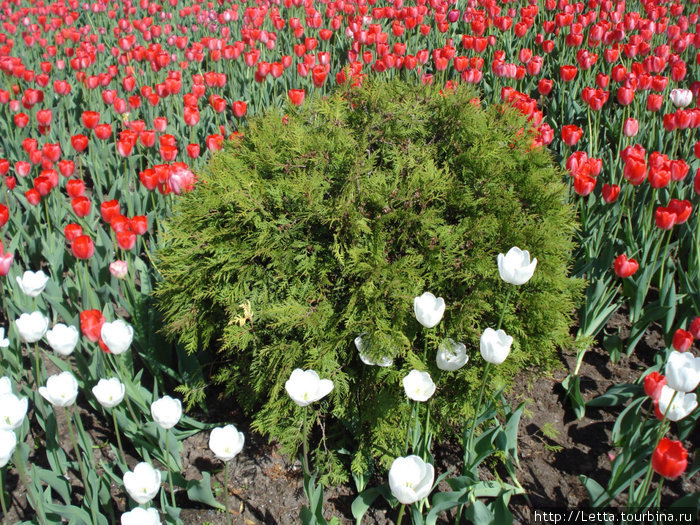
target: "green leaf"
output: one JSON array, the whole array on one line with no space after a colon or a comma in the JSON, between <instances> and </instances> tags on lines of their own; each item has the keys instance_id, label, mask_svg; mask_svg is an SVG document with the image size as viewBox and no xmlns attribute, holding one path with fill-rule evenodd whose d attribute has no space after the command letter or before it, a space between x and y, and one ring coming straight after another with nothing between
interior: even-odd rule
<instances>
[{"instance_id":1,"label":"green leaf","mask_svg":"<svg viewBox=\"0 0 700 525\"><path fill-rule=\"evenodd\" d=\"M202 480L189 480L187 483L187 494L190 500L206 504L214 508L221 509L226 508L221 503L217 502L211 490L210 475L208 471L202 471Z\"/></svg>"},{"instance_id":2,"label":"green leaf","mask_svg":"<svg viewBox=\"0 0 700 525\"><path fill-rule=\"evenodd\" d=\"M609 407L621 405L627 401L640 395L643 393L643 386L636 384L619 384L611 387L603 394L590 400L586 404L587 406L596 407Z\"/></svg>"},{"instance_id":3,"label":"green leaf","mask_svg":"<svg viewBox=\"0 0 700 525\"><path fill-rule=\"evenodd\" d=\"M580 475L579 478L586 489L589 495L591 507L597 507L605 504L609 499L604 488L596 481L584 475Z\"/></svg>"},{"instance_id":4,"label":"green leaf","mask_svg":"<svg viewBox=\"0 0 700 525\"><path fill-rule=\"evenodd\" d=\"M585 408L586 404L580 392L580 376L571 374L569 374L561 383L566 392L566 396L570 401L577 419L581 419L585 414Z\"/></svg>"},{"instance_id":5,"label":"green leaf","mask_svg":"<svg viewBox=\"0 0 700 525\"><path fill-rule=\"evenodd\" d=\"M382 494L382 486L378 487L372 487L363 491L356 497L351 506L351 511L354 518L356 519L356 523L359 525L363 516L371 506L377 497Z\"/></svg>"}]
</instances>

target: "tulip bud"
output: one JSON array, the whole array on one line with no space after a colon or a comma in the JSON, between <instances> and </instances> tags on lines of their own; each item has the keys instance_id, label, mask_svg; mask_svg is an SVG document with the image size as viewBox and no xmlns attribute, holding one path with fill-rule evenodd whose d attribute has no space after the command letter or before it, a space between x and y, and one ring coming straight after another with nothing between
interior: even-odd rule
<instances>
[{"instance_id":1,"label":"tulip bud","mask_svg":"<svg viewBox=\"0 0 700 525\"><path fill-rule=\"evenodd\" d=\"M624 121L623 128L623 135L629 138L637 135L639 130L639 124L637 119L632 118L628 118Z\"/></svg>"}]
</instances>

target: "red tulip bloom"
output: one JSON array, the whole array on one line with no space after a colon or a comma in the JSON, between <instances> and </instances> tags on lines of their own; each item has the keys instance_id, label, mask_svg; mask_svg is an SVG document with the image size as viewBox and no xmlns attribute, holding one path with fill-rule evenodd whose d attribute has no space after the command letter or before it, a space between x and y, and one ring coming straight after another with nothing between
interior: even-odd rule
<instances>
[{"instance_id":1,"label":"red tulip bloom","mask_svg":"<svg viewBox=\"0 0 700 525\"><path fill-rule=\"evenodd\" d=\"M237 118L241 118L246 114L247 110L247 103L243 101L234 101L232 104L233 113Z\"/></svg>"},{"instance_id":2,"label":"red tulip bloom","mask_svg":"<svg viewBox=\"0 0 700 525\"><path fill-rule=\"evenodd\" d=\"M675 224L681 224L687 221L692 211L692 205L689 200L685 200L671 199L668 206L668 210L676 215Z\"/></svg>"},{"instance_id":3,"label":"red tulip bloom","mask_svg":"<svg viewBox=\"0 0 700 525\"><path fill-rule=\"evenodd\" d=\"M674 334L672 341L672 345L675 350L681 352L686 352L691 346L693 344L694 338L693 334L690 332L682 329L678 329Z\"/></svg>"},{"instance_id":4,"label":"red tulip bloom","mask_svg":"<svg viewBox=\"0 0 700 525\"><path fill-rule=\"evenodd\" d=\"M635 92L634 90L623 86L618 89L617 94L617 99L620 104L624 106L631 104L634 98Z\"/></svg>"},{"instance_id":5,"label":"red tulip bloom","mask_svg":"<svg viewBox=\"0 0 700 525\"><path fill-rule=\"evenodd\" d=\"M553 80L549 79L542 78L538 83L538 92L543 96L547 96L551 91L553 87Z\"/></svg>"},{"instance_id":6,"label":"red tulip bloom","mask_svg":"<svg viewBox=\"0 0 700 525\"><path fill-rule=\"evenodd\" d=\"M614 264L614 270L617 276L621 278L625 278L629 277L634 274L638 270L639 266L638 262L632 258L628 259L625 254L621 254L615 259Z\"/></svg>"},{"instance_id":7,"label":"red tulip bloom","mask_svg":"<svg viewBox=\"0 0 700 525\"><path fill-rule=\"evenodd\" d=\"M35 189L33 188L25 192L25 196L30 205L38 205L41 199L41 194Z\"/></svg>"},{"instance_id":8,"label":"red tulip bloom","mask_svg":"<svg viewBox=\"0 0 700 525\"><path fill-rule=\"evenodd\" d=\"M70 179L66 184L66 189L69 196L73 198L84 195L85 189L85 185L83 181L79 179Z\"/></svg>"},{"instance_id":9,"label":"red tulip bloom","mask_svg":"<svg viewBox=\"0 0 700 525\"><path fill-rule=\"evenodd\" d=\"M50 126L52 119L52 111L49 109L45 109L37 111L36 117L38 124L44 126Z\"/></svg>"},{"instance_id":10,"label":"red tulip bloom","mask_svg":"<svg viewBox=\"0 0 700 525\"><path fill-rule=\"evenodd\" d=\"M100 208L103 221L109 224L116 215L120 214L119 203L117 200L109 200L111 201L106 201L101 204Z\"/></svg>"},{"instance_id":11,"label":"red tulip bloom","mask_svg":"<svg viewBox=\"0 0 700 525\"><path fill-rule=\"evenodd\" d=\"M29 117L24 113L17 113L13 118L15 126L19 127L17 128L22 128L26 127L29 123Z\"/></svg>"},{"instance_id":12,"label":"red tulip bloom","mask_svg":"<svg viewBox=\"0 0 700 525\"><path fill-rule=\"evenodd\" d=\"M654 371L644 377L644 390L647 396L649 396L653 401L657 401L661 393L662 387L666 385L666 378L658 372Z\"/></svg>"},{"instance_id":13,"label":"red tulip bloom","mask_svg":"<svg viewBox=\"0 0 700 525\"><path fill-rule=\"evenodd\" d=\"M597 179L586 174L574 174L574 190L577 194L585 197L589 195L593 190L595 186Z\"/></svg>"},{"instance_id":14,"label":"red tulip bloom","mask_svg":"<svg viewBox=\"0 0 700 525\"><path fill-rule=\"evenodd\" d=\"M633 118L627 118L623 124L623 132L624 136L629 138L633 137L637 135L639 130L639 123L637 119Z\"/></svg>"},{"instance_id":15,"label":"red tulip bloom","mask_svg":"<svg viewBox=\"0 0 700 525\"><path fill-rule=\"evenodd\" d=\"M290 101L295 105L299 106L303 103L305 96L305 89L291 89L288 94Z\"/></svg>"},{"instance_id":16,"label":"red tulip bloom","mask_svg":"<svg viewBox=\"0 0 700 525\"><path fill-rule=\"evenodd\" d=\"M5 205L0 203L0 227L2 227L8 222L9 218L9 209Z\"/></svg>"},{"instance_id":17,"label":"red tulip bloom","mask_svg":"<svg viewBox=\"0 0 700 525\"><path fill-rule=\"evenodd\" d=\"M73 148L74 148L76 152L82 152L87 148L88 144L88 137L82 134L78 134L71 137L71 144Z\"/></svg>"},{"instance_id":18,"label":"red tulip bloom","mask_svg":"<svg viewBox=\"0 0 700 525\"><path fill-rule=\"evenodd\" d=\"M112 129L111 125L107 123L97 125L94 129L94 132L96 137L101 140L106 140L110 138L112 133Z\"/></svg>"},{"instance_id":19,"label":"red tulip bloom","mask_svg":"<svg viewBox=\"0 0 700 525\"><path fill-rule=\"evenodd\" d=\"M694 318L694 319L691 323L689 328L689 332L693 335L694 338L699 339L700 339L700 316Z\"/></svg>"},{"instance_id":20,"label":"red tulip bloom","mask_svg":"<svg viewBox=\"0 0 700 525\"><path fill-rule=\"evenodd\" d=\"M139 235L143 235L147 231L148 227L148 220L145 215L136 216L132 217L129 221L129 225L132 231Z\"/></svg>"},{"instance_id":21,"label":"red tulip bloom","mask_svg":"<svg viewBox=\"0 0 700 525\"><path fill-rule=\"evenodd\" d=\"M197 144L191 143L193 144L188 144L186 147L186 152L188 156L188 157L193 159L199 157L200 152L200 148L199 144Z\"/></svg>"},{"instance_id":22,"label":"red tulip bloom","mask_svg":"<svg viewBox=\"0 0 700 525\"><path fill-rule=\"evenodd\" d=\"M116 233L122 232L128 230L130 227L130 223L128 218L120 214L117 214L111 219L110 224L111 229Z\"/></svg>"},{"instance_id":23,"label":"red tulip bloom","mask_svg":"<svg viewBox=\"0 0 700 525\"><path fill-rule=\"evenodd\" d=\"M85 111L82 115L82 121L84 126L89 129L93 129L99 124L100 116L100 112L90 111Z\"/></svg>"},{"instance_id":24,"label":"red tulip bloom","mask_svg":"<svg viewBox=\"0 0 700 525\"><path fill-rule=\"evenodd\" d=\"M619 195L620 191L620 185L614 185L604 184L602 190L602 194L603 198L606 203L611 203L616 201Z\"/></svg>"},{"instance_id":25,"label":"red tulip bloom","mask_svg":"<svg viewBox=\"0 0 700 525\"><path fill-rule=\"evenodd\" d=\"M168 180L168 184L173 193L178 195L192 190L196 181L195 175L193 173L185 163L178 162L172 165Z\"/></svg>"},{"instance_id":26,"label":"red tulip bloom","mask_svg":"<svg viewBox=\"0 0 700 525\"><path fill-rule=\"evenodd\" d=\"M78 217L82 218L90 214L91 206L91 201L87 197L83 196L79 196L72 199L71 204L73 210Z\"/></svg>"},{"instance_id":27,"label":"red tulip bloom","mask_svg":"<svg viewBox=\"0 0 700 525\"><path fill-rule=\"evenodd\" d=\"M648 111L654 112L659 111L663 103L663 99L662 95L654 94L649 94L647 100L647 104L646 106Z\"/></svg>"},{"instance_id":28,"label":"red tulip bloom","mask_svg":"<svg viewBox=\"0 0 700 525\"><path fill-rule=\"evenodd\" d=\"M561 130L562 139L568 146L572 146L576 144L581 138L583 134L583 130L575 125L564 125Z\"/></svg>"},{"instance_id":29,"label":"red tulip bloom","mask_svg":"<svg viewBox=\"0 0 700 525\"><path fill-rule=\"evenodd\" d=\"M197 107L187 105L189 106L184 106L183 115L183 119L186 125L190 126L194 126L199 123L200 117L200 113Z\"/></svg>"},{"instance_id":30,"label":"red tulip bloom","mask_svg":"<svg viewBox=\"0 0 700 525\"><path fill-rule=\"evenodd\" d=\"M676 221L676 214L668 208L662 207L658 207L655 212L655 220L657 227L664 230L668 230L672 229Z\"/></svg>"},{"instance_id":31,"label":"red tulip bloom","mask_svg":"<svg viewBox=\"0 0 700 525\"><path fill-rule=\"evenodd\" d=\"M139 137L141 144L145 147L153 147L156 139L156 135L154 130L144 130L139 133Z\"/></svg>"},{"instance_id":32,"label":"red tulip bloom","mask_svg":"<svg viewBox=\"0 0 700 525\"><path fill-rule=\"evenodd\" d=\"M116 237L117 243L120 248L124 250L129 250L133 249L136 243L137 238L136 233L129 230L125 230L116 233Z\"/></svg>"},{"instance_id":33,"label":"red tulip bloom","mask_svg":"<svg viewBox=\"0 0 700 525\"><path fill-rule=\"evenodd\" d=\"M651 187L657 189L666 187L669 184L671 176L670 170L664 168L664 166L658 167L653 166L649 170L648 175L648 179Z\"/></svg>"},{"instance_id":34,"label":"red tulip bloom","mask_svg":"<svg viewBox=\"0 0 700 525\"><path fill-rule=\"evenodd\" d=\"M676 479L687 469L687 452L680 441L674 441L665 437L662 438L652 456L652 468L660 475L668 479Z\"/></svg>"},{"instance_id":35,"label":"red tulip bloom","mask_svg":"<svg viewBox=\"0 0 700 525\"><path fill-rule=\"evenodd\" d=\"M82 235L73 240L71 244L71 249L74 256L79 259L89 259L94 253L95 249L93 241L88 235Z\"/></svg>"},{"instance_id":36,"label":"red tulip bloom","mask_svg":"<svg viewBox=\"0 0 700 525\"><path fill-rule=\"evenodd\" d=\"M60 170L61 175L65 177L69 177L73 175L75 168L75 163L71 160L63 159L58 162L59 172Z\"/></svg>"},{"instance_id":37,"label":"red tulip bloom","mask_svg":"<svg viewBox=\"0 0 700 525\"><path fill-rule=\"evenodd\" d=\"M94 309L80 312L80 327L83 334L87 339L93 342L97 342L101 336L101 328L105 321L105 319L100 310Z\"/></svg>"},{"instance_id":38,"label":"red tulip bloom","mask_svg":"<svg viewBox=\"0 0 700 525\"><path fill-rule=\"evenodd\" d=\"M69 223L64 229L64 234L68 242L72 243L76 239L82 235L83 235L83 230L81 226L77 224L73 223Z\"/></svg>"},{"instance_id":39,"label":"red tulip bloom","mask_svg":"<svg viewBox=\"0 0 700 525\"><path fill-rule=\"evenodd\" d=\"M647 166L645 161L635 157L630 157L625 163L623 173L624 178L630 182L631 184L636 186L641 184L645 180L647 173Z\"/></svg>"},{"instance_id":40,"label":"red tulip bloom","mask_svg":"<svg viewBox=\"0 0 700 525\"><path fill-rule=\"evenodd\" d=\"M560 77L563 82L569 82L573 81L576 75L578 70L576 66L570 65L564 65L560 67Z\"/></svg>"}]
</instances>

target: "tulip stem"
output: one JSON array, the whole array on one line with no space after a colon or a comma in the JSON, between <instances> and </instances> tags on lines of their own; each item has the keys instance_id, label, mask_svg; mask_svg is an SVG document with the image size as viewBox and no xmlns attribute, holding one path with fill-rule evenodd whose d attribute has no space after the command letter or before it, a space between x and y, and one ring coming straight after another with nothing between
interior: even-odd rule
<instances>
[{"instance_id":1,"label":"tulip stem","mask_svg":"<svg viewBox=\"0 0 700 525\"><path fill-rule=\"evenodd\" d=\"M660 274L659 279L659 293L661 294L663 290L663 285L665 266L666 260L667 258L671 235L671 228L666 233L666 241L664 244L664 250L661 262Z\"/></svg>"},{"instance_id":2,"label":"tulip stem","mask_svg":"<svg viewBox=\"0 0 700 525\"><path fill-rule=\"evenodd\" d=\"M399 510L396 525L401 525L402 520L405 512L405 504L402 504Z\"/></svg>"},{"instance_id":3,"label":"tulip stem","mask_svg":"<svg viewBox=\"0 0 700 525\"><path fill-rule=\"evenodd\" d=\"M469 454L469 460L471 463L472 449L472 445L475 429L481 406L486 383L490 370L491 363L487 361L484 373L480 390L478 401L475 413L472 422L466 450L464 455Z\"/></svg>"},{"instance_id":4,"label":"tulip stem","mask_svg":"<svg viewBox=\"0 0 700 525\"><path fill-rule=\"evenodd\" d=\"M40 383L40 350L38 344L39 343L35 343L35 361L34 365L35 371L34 369L35 377L35 388L39 389Z\"/></svg>"},{"instance_id":5,"label":"tulip stem","mask_svg":"<svg viewBox=\"0 0 700 525\"><path fill-rule=\"evenodd\" d=\"M231 525L231 520L229 508L228 486L229 474L229 461L225 461L224 480L224 500L226 519L226 524Z\"/></svg>"},{"instance_id":6,"label":"tulip stem","mask_svg":"<svg viewBox=\"0 0 700 525\"><path fill-rule=\"evenodd\" d=\"M4 468L0 468L0 503L2 507L3 517L3 521L7 519L7 509L5 500L4 479Z\"/></svg>"},{"instance_id":7,"label":"tulip stem","mask_svg":"<svg viewBox=\"0 0 700 525\"><path fill-rule=\"evenodd\" d=\"M501 312L496 330L497 331L501 328L503 319L504 317L507 306L512 293L512 286L508 287L507 296L506 294L506 299Z\"/></svg>"},{"instance_id":8,"label":"tulip stem","mask_svg":"<svg viewBox=\"0 0 700 525\"><path fill-rule=\"evenodd\" d=\"M302 430L303 436L303 449L302 464L305 477L310 475L308 463L308 439L307 426L308 412L308 408L304 408L304 413Z\"/></svg>"},{"instance_id":9,"label":"tulip stem","mask_svg":"<svg viewBox=\"0 0 700 525\"><path fill-rule=\"evenodd\" d=\"M172 479L172 470L170 466L171 459L170 455L169 446L170 429L166 429L166 467L168 470L168 481L170 489L172 507L176 508L175 491Z\"/></svg>"},{"instance_id":10,"label":"tulip stem","mask_svg":"<svg viewBox=\"0 0 700 525\"><path fill-rule=\"evenodd\" d=\"M78 463L86 498L88 497L88 493L92 492L90 485L87 480L86 472L79 448L73 427L72 417L73 413L72 407L70 409L66 409L67 422L71 440ZM90 506L93 522L96 523L95 509L92 501L91 500ZM90 500L93 499L90 495Z\"/></svg>"},{"instance_id":11,"label":"tulip stem","mask_svg":"<svg viewBox=\"0 0 700 525\"><path fill-rule=\"evenodd\" d=\"M15 450L14 457L15 465L18 469L21 482L25 487L27 498L31 505L36 509L41 525L47 525L42 499L40 494L36 501L32 501L34 498L34 493L31 489L31 481L28 476L17 450Z\"/></svg>"},{"instance_id":12,"label":"tulip stem","mask_svg":"<svg viewBox=\"0 0 700 525\"><path fill-rule=\"evenodd\" d=\"M124 465L128 468L128 466L125 455L123 450L118 423L116 416L115 408L112 408L112 415L115 431L116 436L121 459Z\"/></svg>"}]
</instances>

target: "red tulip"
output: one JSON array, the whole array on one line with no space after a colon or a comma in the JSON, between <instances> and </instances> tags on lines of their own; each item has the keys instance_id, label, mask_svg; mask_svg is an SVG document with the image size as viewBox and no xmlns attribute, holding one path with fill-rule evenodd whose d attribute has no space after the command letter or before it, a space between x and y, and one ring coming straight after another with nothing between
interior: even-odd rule
<instances>
[{"instance_id":1,"label":"red tulip","mask_svg":"<svg viewBox=\"0 0 700 525\"><path fill-rule=\"evenodd\" d=\"M71 244L71 249L74 256L79 259L89 259L94 253L95 249L93 241L88 235L81 235L73 240Z\"/></svg>"},{"instance_id":2,"label":"red tulip","mask_svg":"<svg viewBox=\"0 0 700 525\"><path fill-rule=\"evenodd\" d=\"M630 157L625 163L623 171L623 177L633 185L640 185L645 180L647 173L647 166L645 161L635 157Z\"/></svg>"},{"instance_id":3,"label":"red tulip","mask_svg":"<svg viewBox=\"0 0 700 525\"><path fill-rule=\"evenodd\" d=\"M35 189L33 188L25 192L25 196L30 205L36 205L40 202L41 198L41 197L40 193Z\"/></svg>"},{"instance_id":4,"label":"red tulip","mask_svg":"<svg viewBox=\"0 0 700 525\"><path fill-rule=\"evenodd\" d=\"M69 223L64 229L64 234L67 241L72 243L75 239L82 235L83 235L83 230L81 226L77 224L73 223Z\"/></svg>"},{"instance_id":5,"label":"red tulip","mask_svg":"<svg viewBox=\"0 0 700 525\"><path fill-rule=\"evenodd\" d=\"M637 119L633 118L628 118L624 121L623 128L623 135L629 138L637 135L639 130L639 123Z\"/></svg>"},{"instance_id":6,"label":"red tulip","mask_svg":"<svg viewBox=\"0 0 700 525\"><path fill-rule=\"evenodd\" d=\"M199 110L195 107L188 105L184 107L183 114L183 119L186 125L190 126L194 126L199 123L200 118L200 114Z\"/></svg>"},{"instance_id":7,"label":"red tulip","mask_svg":"<svg viewBox=\"0 0 700 525\"><path fill-rule=\"evenodd\" d=\"M303 103L305 96L305 89L291 89L288 94L290 101L295 105L299 106Z\"/></svg>"},{"instance_id":8,"label":"red tulip","mask_svg":"<svg viewBox=\"0 0 700 525\"><path fill-rule=\"evenodd\" d=\"M625 278L629 277L634 274L638 270L639 266L638 262L632 258L628 259L625 254L621 254L615 259L614 264L614 270L617 276L621 278Z\"/></svg>"},{"instance_id":9,"label":"red tulip","mask_svg":"<svg viewBox=\"0 0 700 525\"><path fill-rule=\"evenodd\" d=\"M234 101L232 104L233 113L237 118L241 118L246 114L247 110L247 103L243 101Z\"/></svg>"},{"instance_id":10,"label":"red tulip","mask_svg":"<svg viewBox=\"0 0 700 525\"><path fill-rule=\"evenodd\" d=\"M549 79L543 78L538 82L538 92L543 96L547 96L551 91L553 87L553 81Z\"/></svg>"},{"instance_id":11,"label":"red tulip","mask_svg":"<svg viewBox=\"0 0 700 525\"><path fill-rule=\"evenodd\" d=\"M586 174L574 174L574 190L577 194L585 197L589 195L593 190L597 181L597 179Z\"/></svg>"},{"instance_id":12,"label":"red tulip","mask_svg":"<svg viewBox=\"0 0 700 525\"><path fill-rule=\"evenodd\" d=\"M644 390L647 396L649 396L652 400L657 401L661 393L662 387L666 385L666 378L658 372L656 371L647 374L644 378Z\"/></svg>"},{"instance_id":13,"label":"red tulip","mask_svg":"<svg viewBox=\"0 0 700 525\"><path fill-rule=\"evenodd\" d=\"M100 112L90 111L84 111L82 115L82 121L84 126L89 129L93 129L99 124L100 116Z\"/></svg>"},{"instance_id":14,"label":"red tulip","mask_svg":"<svg viewBox=\"0 0 700 525\"><path fill-rule=\"evenodd\" d=\"M113 218L120 213L119 204L118 200L109 200L111 201L106 201L101 204L100 208L103 221L109 224Z\"/></svg>"},{"instance_id":15,"label":"red tulip","mask_svg":"<svg viewBox=\"0 0 700 525\"><path fill-rule=\"evenodd\" d=\"M0 256L0 276L4 276L8 274L14 257L12 253L5 253Z\"/></svg>"},{"instance_id":16,"label":"red tulip","mask_svg":"<svg viewBox=\"0 0 700 525\"><path fill-rule=\"evenodd\" d=\"M664 207L658 207L655 212L655 220L657 227L664 230L668 230L672 229L676 221L676 214L669 209Z\"/></svg>"},{"instance_id":17,"label":"red tulip","mask_svg":"<svg viewBox=\"0 0 700 525\"><path fill-rule=\"evenodd\" d=\"M576 144L581 138L583 134L583 130L577 126L573 125L564 125L561 130L562 139L568 146L572 146Z\"/></svg>"},{"instance_id":18,"label":"red tulip","mask_svg":"<svg viewBox=\"0 0 700 525\"><path fill-rule=\"evenodd\" d=\"M66 189L69 196L74 198L80 196L84 195L85 190L85 186L83 181L79 179L70 179L66 184Z\"/></svg>"},{"instance_id":19,"label":"red tulip","mask_svg":"<svg viewBox=\"0 0 700 525\"><path fill-rule=\"evenodd\" d=\"M666 169L662 166L663 167L650 167L648 174L648 179L651 186L656 189L663 188L669 184L671 176L670 170Z\"/></svg>"},{"instance_id":20,"label":"red tulip","mask_svg":"<svg viewBox=\"0 0 700 525\"><path fill-rule=\"evenodd\" d=\"M75 163L71 160L63 159L58 162L59 171L63 177L69 177L73 175L75 168Z\"/></svg>"},{"instance_id":21,"label":"red tulip","mask_svg":"<svg viewBox=\"0 0 700 525\"><path fill-rule=\"evenodd\" d=\"M87 148L88 144L88 137L82 134L78 134L71 137L71 144L73 148L74 148L76 152L82 152Z\"/></svg>"},{"instance_id":22,"label":"red tulip","mask_svg":"<svg viewBox=\"0 0 700 525\"><path fill-rule=\"evenodd\" d=\"M87 339L93 342L97 342L101 337L101 328L105 321L105 319L100 310L94 309L80 312L80 327L83 334Z\"/></svg>"},{"instance_id":23,"label":"red tulip","mask_svg":"<svg viewBox=\"0 0 700 525\"><path fill-rule=\"evenodd\" d=\"M692 211L692 205L689 200L685 200L671 199L668 206L668 210L676 215L675 224L681 224L687 221Z\"/></svg>"},{"instance_id":24,"label":"red tulip","mask_svg":"<svg viewBox=\"0 0 700 525\"><path fill-rule=\"evenodd\" d=\"M659 111L663 103L663 96L656 94L649 94L647 100L647 110L654 112Z\"/></svg>"},{"instance_id":25,"label":"red tulip","mask_svg":"<svg viewBox=\"0 0 700 525\"><path fill-rule=\"evenodd\" d=\"M144 130L139 133L139 137L141 144L145 147L153 147L156 139L156 135L154 130Z\"/></svg>"},{"instance_id":26,"label":"red tulip","mask_svg":"<svg viewBox=\"0 0 700 525\"><path fill-rule=\"evenodd\" d=\"M193 159L199 157L200 152L200 148L199 144L196 144L192 143L194 144L189 144L186 146L186 150L188 157Z\"/></svg>"},{"instance_id":27,"label":"red tulip","mask_svg":"<svg viewBox=\"0 0 700 525\"><path fill-rule=\"evenodd\" d=\"M23 128L27 126L29 122L29 117L24 113L17 113L13 118L15 126L19 128Z\"/></svg>"},{"instance_id":28,"label":"red tulip","mask_svg":"<svg viewBox=\"0 0 700 525\"><path fill-rule=\"evenodd\" d=\"M700 339L700 316L694 318L689 327L689 331L693 336L696 339Z\"/></svg>"},{"instance_id":29,"label":"red tulip","mask_svg":"<svg viewBox=\"0 0 700 525\"><path fill-rule=\"evenodd\" d=\"M612 185L604 184L602 190L602 194L603 198L606 203L611 203L616 201L619 195L620 191L620 185Z\"/></svg>"},{"instance_id":30,"label":"red tulip","mask_svg":"<svg viewBox=\"0 0 700 525\"><path fill-rule=\"evenodd\" d=\"M578 70L576 66L570 65L564 65L560 67L560 77L563 82L570 82L574 79L576 75Z\"/></svg>"},{"instance_id":31,"label":"red tulip","mask_svg":"<svg viewBox=\"0 0 700 525\"><path fill-rule=\"evenodd\" d=\"M125 230L116 233L116 237L117 243L120 248L124 250L129 250L133 249L136 243L137 238L136 233L129 230Z\"/></svg>"},{"instance_id":32,"label":"red tulip","mask_svg":"<svg viewBox=\"0 0 700 525\"><path fill-rule=\"evenodd\" d=\"M9 218L9 209L5 205L0 203L0 228L2 227L8 222Z\"/></svg>"},{"instance_id":33,"label":"red tulip","mask_svg":"<svg viewBox=\"0 0 700 525\"><path fill-rule=\"evenodd\" d=\"M652 466L655 472L668 479L676 479L687 469L687 452L680 441L674 441L665 437L662 438L652 456Z\"/></svg>"},{"instance_id":34,"label":"red tulip","mask_svg":"<svg viewBox=\"0 0 700 525\"><path fill-rule=\"evenodd\" d=\"M120 214L116 214L111 220L109 224L112 230L116 233L122 232L128 230L130 227L130 223L128 218Z\"/></svg>"},{"instance_id":35,"label":"red tulip","mask_svg":"<svg viewBox=\"0 0 700 525\"><path fill-rule=\"evenodd\" d=\"M674 334L672 341L672 345L674 349L680 352L686 352L690 347L693 344L694 338L693 334L690 332L682 329L678 329Z\"/></svg>"},{"instance_id":36,"label":"red tulip","mask_svg":"<svg viewBox=\"0 0 700 525\"><path fill-rule=\"evenodd\" d=\"M87 197L83 196L79 196L72 199L71 205L76 215L81 218L86 216L90 213L91 207L91 201Z\"/></svg>"},{"instance_id":37,"label":"red tulip","mask_svg":"<svg viewBox=\"0 0 700 525\"><path fill-rule=\"evenodd\" d=\"M129 221L129 225L132 231L139 235L143 235L147 231L148 227L148 220L145 215L136 216L132 217Z\"/></svg>"},{"instance_id":38,"label":"red tulip","mask_svg":"<svg viewBox=\"0 0 700 525\"><path fill-rule=\"evenodd\" d=\"M107 123L97 125L94 129L94 132L96 137L101 140L106 140L110 138L112 133L112 129L111 125Z\"/></svg>"},{"instance_id":39,"label":"red tulip","mask_svg":"<svg viewBox=\"0 0 700 525\"><path fill-rule=\"evenodd\" d=\"M617 99L620 104L624 106L631 104L634 98L635 92L634 90L623 86L618 89L617 94Z\"/></svg>"}]
</instances>

